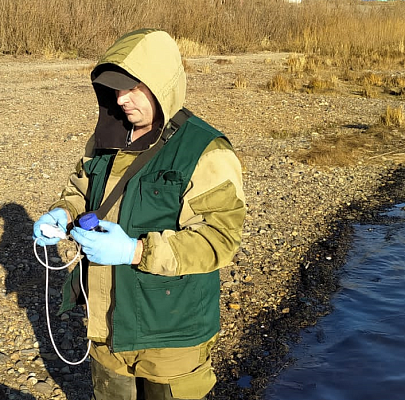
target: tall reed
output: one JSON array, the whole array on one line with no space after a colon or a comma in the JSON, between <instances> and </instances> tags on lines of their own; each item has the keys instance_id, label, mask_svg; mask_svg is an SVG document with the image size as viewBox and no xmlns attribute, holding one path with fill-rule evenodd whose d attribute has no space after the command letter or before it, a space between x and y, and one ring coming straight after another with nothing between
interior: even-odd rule
<instances>
[{"instance_id":1,"label":"tall reed","mask_svg":"<svg viewBox=\"0 0 405 400\"><path fill-rule=\"evenodd\" d=\"M187 39L215 53L231 53L262 50L285 51L329 56L336 62L362 68L366 66L395 63L405 64L405 1L376 4L352 0L305 0L299 5L276 0L228 0L223 3L217 0L0 0L0 52L12 54L45 54L96 57L121 34L140 27L155 27L164 29L177 38Z\"/></svg>"}]
</instances>

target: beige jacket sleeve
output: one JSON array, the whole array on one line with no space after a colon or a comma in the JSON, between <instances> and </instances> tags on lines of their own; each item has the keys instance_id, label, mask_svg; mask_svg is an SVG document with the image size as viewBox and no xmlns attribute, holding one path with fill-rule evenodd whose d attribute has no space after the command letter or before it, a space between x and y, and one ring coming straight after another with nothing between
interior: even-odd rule
<instances>
[{"instance_id":1,"label":"beige jacket sleeve","mask_svg":"<svg viewBox=\"0 0 405 400\"><path fill-rule=\"evenodd\" d=\"M228 265L231 261L241 242L242 227L246 211L242 183L241 165L229 143L222 139L216 139L207 148L199 160L183 199L183 204L179 221L180 227L179 231L150 232L143 241L143 253L138 268L143 271L155 274L170 276L189 274L207 273Z\"/></svg>"}]
</instances>

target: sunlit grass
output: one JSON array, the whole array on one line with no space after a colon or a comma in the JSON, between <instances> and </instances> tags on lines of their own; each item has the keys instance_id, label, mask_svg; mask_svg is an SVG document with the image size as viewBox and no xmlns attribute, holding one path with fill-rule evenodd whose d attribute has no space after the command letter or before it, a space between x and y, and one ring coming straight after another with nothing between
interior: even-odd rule
<instances>
[{"instance_id":1,"label":"sunlit grass","mask_svg":"<svg viewBox=\"0 0 405 400\"><path fill-rule=\"evenodd\" d=\"M380 120L381 124L388 127L398 127L400 128L405 126L405 116L404 111L402 107L392 107L388 105L384 113L381 115Z\"/></svg>"},{"instance_id":2,"label":"sunlit grass","mask_svg":"<svg viewBox=\"0 0 405 400\"><path fill-rule=\"evenodd\" d=\"M297 5L275 0L228 1L223 2L208 0L114 0L0 0L0 52L11 54L36 54L61 57L97 57L123 33L142 27L156 27L166 30L177 39L184 56L219 54L266 50L277 51L287 51L305 55L290 60L289 67L292 73L317 70L319 63L329 62L330 66L360 70L369 67L381 66L387 68L398 66L405 67L405 1L393 1L387 4L374 5L360 1L346 0L313 0Z\"/></svg>"}]
</instances>

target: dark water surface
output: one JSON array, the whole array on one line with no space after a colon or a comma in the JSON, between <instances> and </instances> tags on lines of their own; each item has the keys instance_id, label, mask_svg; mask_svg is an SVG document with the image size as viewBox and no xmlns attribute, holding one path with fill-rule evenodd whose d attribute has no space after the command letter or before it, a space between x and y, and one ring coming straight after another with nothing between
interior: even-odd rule
<instances>
[{"instance_id":1,"label":"dark water surface","mask_svg":"<svg viewBox=\"0 0 405 400\"><path fill-rule=\"evenodd\" d=\"M341 288L332 298L333 312L320 320L317 325L302 332L302 341L292 349L292 356L296 359L295 363L280 374L274 383L268 387L265 398L269 400L405 400L405 213L402 203L383 215L400 219L387 225L355 225L354 241L340 280Z\"/></svg>"}]
</instances>

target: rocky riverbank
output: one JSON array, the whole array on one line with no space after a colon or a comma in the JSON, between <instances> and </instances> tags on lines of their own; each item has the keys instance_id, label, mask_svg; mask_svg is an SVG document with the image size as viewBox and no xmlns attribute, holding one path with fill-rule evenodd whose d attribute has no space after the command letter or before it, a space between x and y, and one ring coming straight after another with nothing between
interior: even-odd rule
<instances>
[{"instance_id":1,"label":"rocky riverbank","mask_svg":"<svg viewBox=\"0 0 405 400\"><path fill-rule=\"evenodd\" d=\"M330 311L329 297L338 287L338 270L344 263L347 250L351 243L352 224L378 220L380 211L388 205L404 202L404 170L400 168L391 170L380 166L337 169L328 172L302 166L282 156L273 158L266 169L253 169L247 176L249 213L247 217L243 244L231 267L223 271L222 310L223 321L221 341L216 352L217 361L222 379L216 390L216 399L260 399L262 389L268 385L273 377L290 362L288 354L290 344L298 338L299 329L316 323L317 319Z\"/></svg>"},{"instance_id":2,"label":"rocky riverbank","mask_svg":"<svg viewBox=\"0 0 405 400\"><path fill-rule=\"evenodd\" d=\"M221 292L222 328L213 358L219 381L212 395L213 399L259 399L263 388L288 362L288 348L300 328L316 322L317 318L329 311L329 296L338 286L336 272L344 262L353 223L378 218L378 211L385 206L401 202L403 198L404 171L402 166L404 137L402 130L378 131L373 128L387 104L401 104L401 99L366 99L346 92L309 94L304 92L288 93L270 92L262 88L268 78L283 69L287 55L262 54L249 57L232 58L230 62L218 62L218 58L189 60L189 96L187 106L227 134L233 143L243 165L246 200L248 207L242 246L231 265L221 271ZM88 78L91 62L86 60L48 61L2 56L0 60L0 74L3 84L0 89L1 119L0 153L2 157L0 180L0 309L0 399L52 399L85 400L90 398L90 378L88 361L76 367L61 362L52 348L46 326L44 293L45 273L34 257L31 238L32 224L58 195L94 126L97 116L96 102ZM51 272L50 311L55 339L68 359L80 358L86 349L85 333L82 328L84 315L81 310L55 317L60 298L59 286L65 272ZM335 138L353 137L358 145L347 146L348 160L344 163L332 157L339 146ZM311 152L318 143L327 143L332 150L327 161L311 158ZM62 246L49 256L57 264L72 256L74 249ZM241 73L247 85L234 85Z\"/></svg>"}]
</instances>

